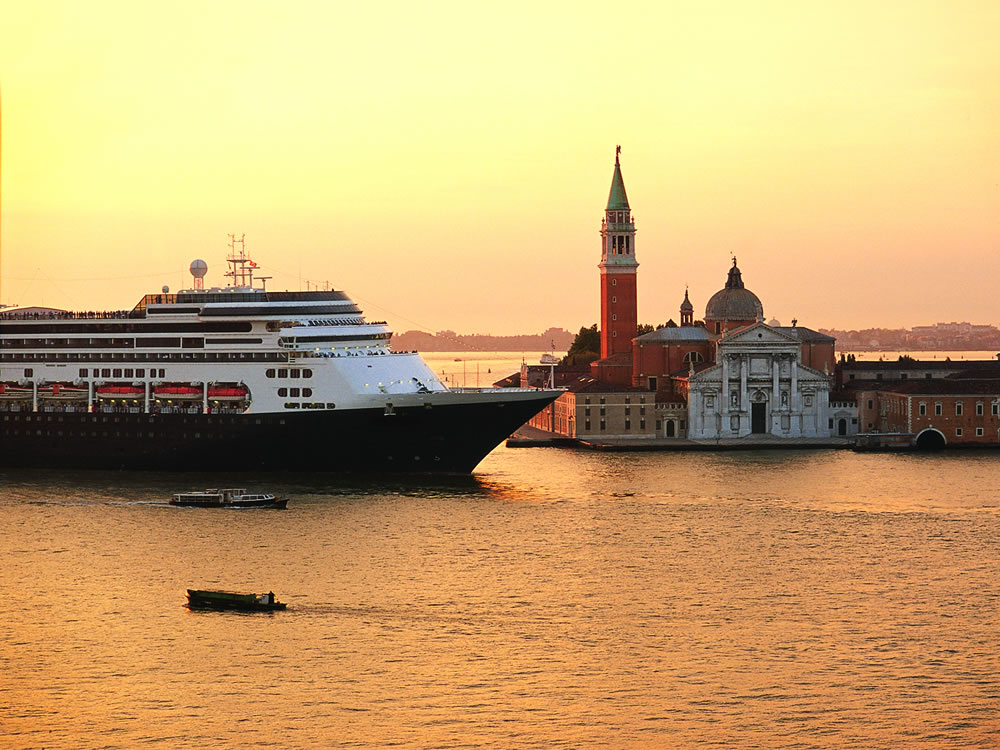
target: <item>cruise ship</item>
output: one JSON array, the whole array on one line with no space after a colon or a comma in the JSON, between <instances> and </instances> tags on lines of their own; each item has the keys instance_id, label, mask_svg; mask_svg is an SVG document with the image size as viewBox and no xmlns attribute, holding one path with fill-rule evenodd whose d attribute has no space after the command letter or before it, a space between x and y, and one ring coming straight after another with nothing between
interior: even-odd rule
<instances>
[{"instance_id":1,"label":"cruise ship","mask_svg":"<svg viewBox=\"0 0 1000 750\"><path fill-rule=\"evenodd\" d=\"M559 391L528 388L447 388L416 353L390 350L391 331L385 322L367 321L358 306L341 291L270 292L239 239L234 239L227 259L229 286L205 289L206 264L199 259L191 264L192 289L145 295L132 310L81 313L39 308L0 309L0 466L182 470L346 471L467 473L512 432L559 395Z\"/></svg>"}]
</instances>

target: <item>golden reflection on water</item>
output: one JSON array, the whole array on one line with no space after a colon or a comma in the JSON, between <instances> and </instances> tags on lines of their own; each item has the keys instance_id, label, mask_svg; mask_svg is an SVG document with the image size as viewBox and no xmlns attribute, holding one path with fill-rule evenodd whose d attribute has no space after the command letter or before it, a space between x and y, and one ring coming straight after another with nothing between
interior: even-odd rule
<instances>
[{"instance_id":1,"label":"golden reflection on water","mask_svg":"<svg viewBox=\"0 0 1000 750\"><path fill-rule=\"evenodd\" d=\"M997 455L883 456L824 451L675 454L602 454L565 450L497 449L472 477L203 476L13 472L1 474L0 599L11 604L0 624L0 700L6 744L15 747L130 747L155 741L181 747L268 745L284 747L471 746L510 747L991 747L1000 744L996 711L1000 697L997 612L1000 522L993 490ZM288 512L179 509L163 504L172 491L235 482L291 495ZM262 615L190 612L183 607L185 587L275 590L290 610Z\"/></svg>"}]
</instances>

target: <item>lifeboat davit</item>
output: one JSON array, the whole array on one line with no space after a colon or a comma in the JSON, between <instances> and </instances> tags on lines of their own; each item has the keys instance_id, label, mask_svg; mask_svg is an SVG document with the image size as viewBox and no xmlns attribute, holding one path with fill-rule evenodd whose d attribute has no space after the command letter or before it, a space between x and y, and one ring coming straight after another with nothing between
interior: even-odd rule
<instances>
[{"instance_id":1,"label":"lifeboat davit","mask_svg":"<svg viewBox=\"0 0 1000 750\"><path fill-rule=\"evenodd\" d=\"M242 401L248 399L249 395L248 390L244 387L210 387L208 393L208 399L216 401Z\"/></svg>"},{"instance_id":2,"label":"lifeboat davit","mask_svg":"<svg viewBox=\"0 0 1000 750\"><path fill-rule=\"evenodd\" d=\"M154 396L159 399L178 400L201 400L203 393L202 388L195 386L161 385L154 388Z\"/></svg>"},{"instance_id":3,"label":"lifeboat davit","mask_svg":"<svg viewBox=\"0 0 1000 750\"><path fill-rule=\"evenodd\" d=\"M117 398L134 399L139 399L144 397L145 393L144 388L139 386L106 385L97 387L96 394L98 398L111 399Z\"/></svg>"},{"instance_id":4,"label":"lifeboat davit","mask_svg":"<svg viewBox=\"0 0 1000 750\"><path fill-rule=\"evenodd\" d=\"M67 401L84 400L88 398L88 388L58 383L38 387L38 395L40 399Z\"/></svg>"}]
</instances>

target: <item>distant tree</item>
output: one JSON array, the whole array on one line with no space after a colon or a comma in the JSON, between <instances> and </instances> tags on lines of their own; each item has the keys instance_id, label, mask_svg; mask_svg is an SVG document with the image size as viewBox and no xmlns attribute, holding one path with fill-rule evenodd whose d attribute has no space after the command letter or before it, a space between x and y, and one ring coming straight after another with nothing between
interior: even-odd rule
<instances>
[{"instance_id":1,"label":"distant tree","mask_svg":"<svg viewBox=\"0 0 1000 750\"><path fill-rule=\"evenodd\" d=\"M578 365L587 364L599 358L601 345L600 332L596 323L589 327L581 327L562 362L565 365Z\"/></svg>"},{"instance_id":2,"label":"distant tree","mask_svg":"<svg viewBox=\"0 0 1000 750\"><path fill-rule=\"evenodd\" d=\"M908 355L900 354L898 360L901 363L912 363L917 361L914 358Z\"/></svg>"},{"instance_id":3,"label":"distant tree","mask_svg":"<svg viewBox=\"0 0 1000 750\"><path fill-rule=\"evenodd\" d=\"M666 322L665 327L670 328L677 328L678 326L676 322L671 318Z\"/></svg>"},{"instance_id":4,"label":"distant tree","mask_svg":"<svg viewBox=\"0 0 1000 750\"><path fill-rule=\"evenodd\" d=\"M655 330L652 324L638 324L636 335L639 336L652 332Z\"/></svg>"}]
</instances>

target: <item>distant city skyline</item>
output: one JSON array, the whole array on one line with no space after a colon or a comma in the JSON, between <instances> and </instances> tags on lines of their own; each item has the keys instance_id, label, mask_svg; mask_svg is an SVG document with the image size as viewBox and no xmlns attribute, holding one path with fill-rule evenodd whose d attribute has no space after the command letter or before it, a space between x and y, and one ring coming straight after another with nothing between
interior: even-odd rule
<instances>
[{"instance_id":1,"label":"distant city skyline","mask_svg":"<svg viewBox=\"0 0 1000 750\"><path fill-rule=\"evenodd\" d=\"M147 292L190 285L189 261L200 257L209 264L208 284L221 285L229 232L246 233L248 249L276 290L326 282L350 293L373 319L387 319L394 328L519 334L555 326L575 331L598 320L600 228L617 143L635 222L639 322L676 321L686 285L698 319L737 255L745 282L765 303L764 317L825 329L906 328L950 320L996 325L995 281L1000 271L1000 141L999 4L969 0L941 5L928 2L842 3L832 6L779 2L641 7L509 5L500 10L457 3L352 7L218 3L163 9L112 2L9 4L0 11L3 129L2 302L82 309L130 308Z\"/></svg>"}]
</instances>

